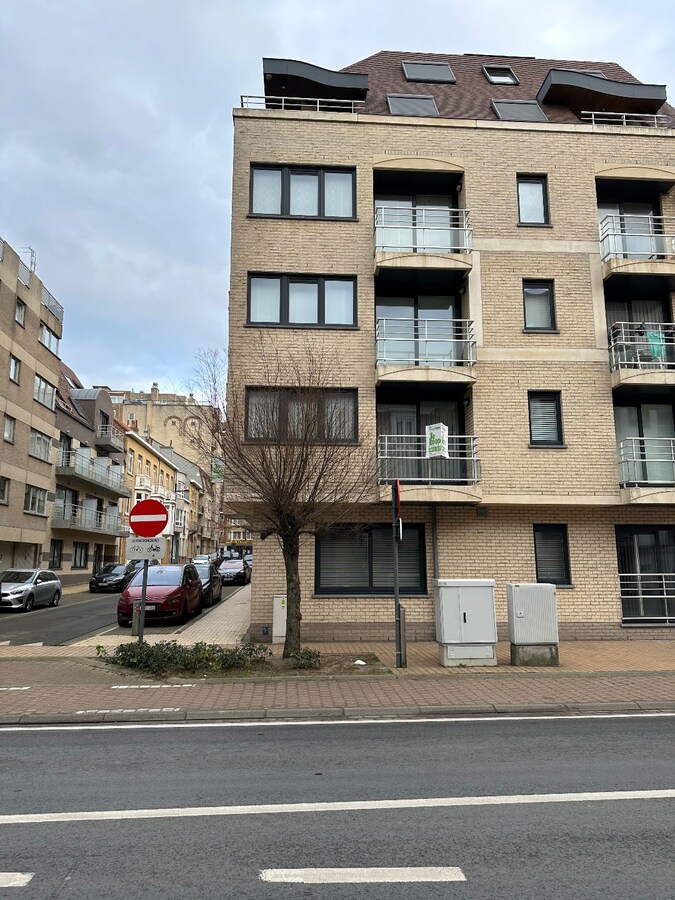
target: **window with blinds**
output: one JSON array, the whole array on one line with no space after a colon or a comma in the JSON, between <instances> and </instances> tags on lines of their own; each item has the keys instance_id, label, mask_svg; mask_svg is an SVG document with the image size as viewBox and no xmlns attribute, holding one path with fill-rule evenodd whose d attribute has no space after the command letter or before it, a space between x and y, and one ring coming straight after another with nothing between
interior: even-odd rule
<instances>
[{"instance_id":1,"label":"window with blinds","mask_svg":"<svg viewBox=\"0 0 675 900\"><path fill-rule=\"evenodd\" d=\"M567 529L566 525L533 525L536 572L537 582L550 583L557 585L571 585Z\"/></svg>"},{"instance_id":2,"label":"window with blinds","mask_svg":"<svg viewBox=\"0 0 675 900\"><path fill-rule=\"evenodd\" d=\"M551 392L529 391L528 396L530 431L530 444L534 446L562 446L563 442L560 392Z\"/></svg>"},{"instance_id":3,"label":"window with blinds","mask_svg":"<svg viewBox=\"0 0 675 900\"><path fill-rule=\"evenodd\" d=\"M331 534L319 537L316 542L315 593L328 595L343 594L389 594L393 592L393 557L391 524L363 527L352 525L335 529ZM409 525L403 527L403 539L399 544L399 574L400 590L402 594L417 594L426 592L426 570L423 525Z\"/></svg>"},{"instance_id":4,"label":"window with blinds","mask_svg":"<svg viewBox=\"0 0 675 900\"><path fill-rule=\"evenodd\" d=\"M556 331L553 285L553 281L537 281L523 280L524 327L526 331Z\"/></svg>"},{"instance_id":5,"label":"window with blinds","mask_svg":"<svg viewBox=\"0 0 675 900\"><path fill-rule=\"evenodd\" d=\"M354 389L303 388L246 388L246 437L250 440L284 441L301 440L318 443L355 443L358 439L357 404L358 394Z\"/></svg>"}]
</instances>

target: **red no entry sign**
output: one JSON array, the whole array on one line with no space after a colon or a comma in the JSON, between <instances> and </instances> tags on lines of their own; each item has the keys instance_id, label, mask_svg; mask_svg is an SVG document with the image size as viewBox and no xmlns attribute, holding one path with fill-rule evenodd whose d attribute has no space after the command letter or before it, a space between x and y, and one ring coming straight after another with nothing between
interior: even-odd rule
<instances>
[{"instance_id":1,"label":"red no entry sign","mask_svg":"<svg viewBox=\"0 0 675 900\"><path fill-rule=\"evenodd\" d=\"M129 515L129 521L131 529L136 535L143 537L154 537L160 534L168 522L169 515L166 507L159 501L152 499L146 499L135 504Z\"/></svg>"}]
</instances>

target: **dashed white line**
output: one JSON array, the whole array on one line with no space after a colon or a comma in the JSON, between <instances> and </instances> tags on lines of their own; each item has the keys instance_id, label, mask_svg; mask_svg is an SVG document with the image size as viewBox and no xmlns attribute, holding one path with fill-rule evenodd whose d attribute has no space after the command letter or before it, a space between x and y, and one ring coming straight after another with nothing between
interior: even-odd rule
<instances>
[{"instance_id":1,"label":"dashed white line","mask_svg":"<svg viewBox=\"0 0 675 900\"><path fill-rule=\"evenodd\" d=\"M154 684L132 685L112 685L111 689L123 690L134 689L153 689L176 688L188 688L195 687L196 683L187 683L183 684Z\"/></svg>"},{"instance_id":2,"label":"dashed white line","mask_svg":"<svg viewBox=\"0 0 675 900\"><path fill-rule=\"evenodd\" d=\"M22 887L28 885L34 876L34 873L8 872L0 872L0 887Z\"/></svg>"},{"instance_id":3,"label":"dashed white line","mask_svg":"<svg viewBox=\"0 0 675 900\"><path fill-rule=\"evenodd\" d=\"M466 880L462 870L456 867L365 867L363 868L314 868L292 869L265 869L260 871L259 876L261 881L280 883L313 884L399 883L440 882L461 882Z\"/></svg>"}]
</instances>

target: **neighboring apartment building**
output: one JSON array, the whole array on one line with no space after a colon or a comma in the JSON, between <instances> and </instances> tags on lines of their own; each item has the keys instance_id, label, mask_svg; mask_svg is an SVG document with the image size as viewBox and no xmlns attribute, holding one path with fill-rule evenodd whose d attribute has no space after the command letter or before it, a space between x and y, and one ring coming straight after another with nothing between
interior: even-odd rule
<instances>
[{"instance_id":1,"label":"neighboring apartment building","mask_svg":"<svg viewBox=\"0 0 675 900\"><path fill-rule=\"evenodd\" d=\"M354 507L352 521L363 526L308 541L302 553L303 639L381 639L393 636L390 480L402 481L401 585L409 639L435 637L433 578L496 578L499 625L504 635L507 582L557 583L561 638L675 638L675 313L675 115L662 86L642 84L618 64L530 58L381 52L337 72L290 60L263 59L265 97L246 97L235 113L229 368L239 404L266 385L258 351L262 341L283 356L310 338L339 357L334 387L348 393L355 410L347 439L358 443L360 430L377 434L362 450L377 456L380 475L369 502ZM251 637L264 640L271 632L273 596L286 591L282 558L273 540L255 541ZM449 431L448 458L426 458L425 427L441 422ZM279 415L290 415L279 391Z\"/></svg>"},{"instance_id":2,"label":"neighboring apartment building","mask_svg":"<svg viewBox=\"0 0 675 900\"><path fill-rule=\"evenodd\" d=\"M49 554L50 517L54 497L54 447L58 442L55 406L59 372L59 343L62 335L63 309L31 269L7 243L0 239L0 415L3 432L0 447L0 569L13 566L30 567L46 564Z\"/></svg>"},{"instance_id":3,"label":"neighboring apartment building","mask_svg":"<svg viewBox=\"0 0 675 900\"><path fill-rule=\"evenodd\" d=\"M187 541L188 559L198 554L213 553L221 546L217 510L214 501L214 490L205 472L196 464L180 454L172 447L162 447L161 452L176 465L183 474L182 492L185 512L183 520L187 525Z\"/></svg>"},{"instance_id":4,"label":"neighboring apartment building","mask_svg":"<svg viewBox=\"0 0 675 900\"><path fill-rule=\"evenodd\" d=\"M113 407L108 392L99 388L87 389L72 370L61 362L56 398L56 423L59 433L55 474L56 478L55 499L51 521L51 536L48 566L56 571L64 584L85 581L105 564L119 561L119 540L128 534L128 522L120 507L132 494L124 471L124 432L114 425Z\"/></svg>"}]
</instances>

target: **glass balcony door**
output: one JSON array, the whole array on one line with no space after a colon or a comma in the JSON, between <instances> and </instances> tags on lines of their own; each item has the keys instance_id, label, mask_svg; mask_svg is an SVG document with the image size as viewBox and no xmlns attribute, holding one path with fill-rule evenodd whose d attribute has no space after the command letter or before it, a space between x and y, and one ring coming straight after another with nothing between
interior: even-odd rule
<instances>
[{"instance_id":1,"label":"glass balcony door","mask_svg":"<svg viewBox=\"0 0 675 900\"><path fill-rule=\"evenodd\" d=\"M614 407L617 445L621 469L621 484L675 484L675 462L673 455L675 444L675 423L672 404L640 404L635 406L620 406Z\"/></svg>"},{"instance_id":2,"label":"glass balcony door","mask_svg":"<svg viewBox=\"0 0 675 900\"><path fill-rule=\"evenodd\" d=\"M453 252L463 246L462 235L458 226L457 212L451 195L417 195L385 195L376 197L375 202L376 207L381 210L379 224L376 230L376 246L386 251L417 252Z\"/></svg>"},{"instance_id":3,"label":"glass balcony door","mask_svg":"<svg viewBox=\"0 0 675 900\"><path fill-rule=\"evenodd\" d=\"M377 430L379 436L388 436L381 464L381 478L388 480L398 478L404 481L419 482L443 481L460 482L466 478L466 464L464 442L458 445L449 439L450 458L425 459L425 427L429 425L441 423L447 425L450 435L459 435L461 430L460 408L458 402L436 401L421 401L417 404L377 404Z\"/></svg>"},{"instance_id":4,"label":"glass balcony door","mask_svg":"<svg viewBox=\"0 0 675 900\"><path fill-rule=\"evenodd\" d=\"M432 366L460 364L468 350L461 323L455 320L455 297L449 296L420 295L408 298L382 298L377 300L377 320L385 320L379 329L378 358L389 364Z\"/></svg>"},{"instance_id":5,"label":"glass balcony door","mask_svg":"<svg viewBox=\"0 0 675 900\"><path fill-rule=\"evenodd\" d=\"M623 614L626 619L654 619L675 618L675 528L654 526L617 526L617 555Z\"/></svg>"},{"instance_id":6,"label":"glass balcony door","mask_svg":"<svg viewBox=\"0 0 675 900\"><path fill-rule=\"evenodd\" d=\"M601 202L598 207L600 224L606 216L613 216L609 239L611 255L625 258L648 259L662 256L664 249L663 239L657 232L657 212L651 202Z\"/></svg>"}]
</instances>

